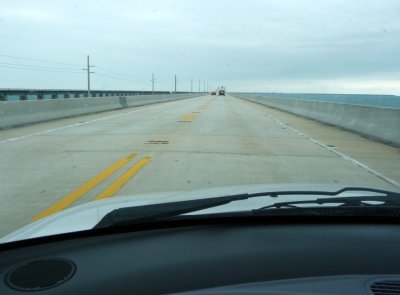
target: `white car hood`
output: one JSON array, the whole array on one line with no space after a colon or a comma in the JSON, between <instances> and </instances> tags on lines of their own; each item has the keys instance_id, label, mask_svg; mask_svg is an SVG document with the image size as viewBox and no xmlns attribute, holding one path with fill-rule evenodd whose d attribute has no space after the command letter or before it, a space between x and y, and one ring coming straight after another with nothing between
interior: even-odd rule
<instances>
[{"instance_id":1,"label":"white car hood","mask_svg":"<svg viewBox=\"0 0 400 295\"><path fill-rule=\"evenodd\" d=\"M221 187L190 191L167 192L115 197L98 201L94 201L67 209L27 225L7 235L0 239L0 243L3 243L32 238L91 229L108 213L119 208L148 205L197 199L202 199L234 194L263 192L274 191L314 190L327 191L336 191L344 187L342 186L290 185L243 185L237 186ZM288 195L277 198L273 198L269 196L252 198L241 201L237 201L224 205L191 213L196 214L241 211L254 209L274 203L294 200L299 199L299 196L292 196ZM301 199L314 199L322 196L313 196L311 197L301 196Z\"/></svg>"}]
</instances>

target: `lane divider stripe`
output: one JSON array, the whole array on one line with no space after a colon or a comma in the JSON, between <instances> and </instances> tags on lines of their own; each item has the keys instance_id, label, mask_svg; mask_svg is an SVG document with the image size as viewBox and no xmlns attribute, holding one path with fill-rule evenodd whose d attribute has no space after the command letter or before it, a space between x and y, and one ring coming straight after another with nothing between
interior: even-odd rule
<instances>
[{"instance_id":1,"label":"lane divider stripe","mask_svg":"<svg viewBox=\"0 0 400 295\"><path fill-rule=\"evenodd\" d=\"M328 150L333 153L340 157L344 160L349 161L361 168L362 168L381 179L389 183L398 188L400 188L400 182L397 181L389 177L388 177L357 160L328 146L317 140L300 131L293 127L286 124L275 118L271 115L268 115L270 118L282 126L283 126L291 130L301 136Z\"/></svg>"},{"instance_id":2,"label":"lane divider stripe","mask_svg":"<svg viewBox=\"0 0 400 295\"><path fill-rule=\"evenodd\" d=\"M182 116L180 120L181 121L192 121L196 119L197 117L197 115L195 114L188 114L183 116Z\"/></svg>"},{"instance_id":3,"label":"lane divider stripe","mask_svg":"<svg viewBox=\"0 0 400 295\"><path fill-rule=\"evenodd\" d=\"M50 207L39 214L32 218L32 221L35 221L50 215L58 212L70 206L85 194L88 192L126 164L138 154L133 153L119 160L112 165L102 171L87 182L82 185L70 193L62 199L54 204Z\"/></svg>"},{"instance_id":4,"label":"lane divider stripe","mask_svg":"<svg viewBox=\"0 0 400 295\"><path fill-rule=\"evenodd\" d=\"M93 199L95 200L99 200L111 197L115 195L127 182L139 172L139 170L143 168L151 159L150 157L144 157L135 164L135 165L130 168L124 173L108 187L102 192L97 196Z\"/></svg>"},{"instance_id":5,"label":"lane divider stripe","mask_svg":"<svg viewBox=\"0 0 400 295\"><path fill-rule=\"evenodd\" d=\"M48 133L57 131L73 127L81 127L87 124L110 119L117 117L129 115L135 113L154 109L167 107L173 104L177 104L182 102L187 99L185 99L169 102L162 102L161 101L162 105L151 106L147 106L141 109L137 109L130 111L116 114L86 121L85 122L77 123L56 128L50 129L45 130L30 134L18 137L11 138L3 140L0 140L0 144L6 143L31 137L41 135ZM200 97L188 98L191 99L195 99ZM89 113L85 115L90 115ZM59 119L64 119L63 117Z\"/></svg>"}]
</instances>

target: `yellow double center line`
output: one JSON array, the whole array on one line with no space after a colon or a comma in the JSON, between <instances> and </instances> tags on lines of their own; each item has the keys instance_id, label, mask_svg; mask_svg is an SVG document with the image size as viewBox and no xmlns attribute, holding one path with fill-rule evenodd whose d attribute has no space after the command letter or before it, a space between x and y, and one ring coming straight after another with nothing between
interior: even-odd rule
<instances>
[{"instance_id":1,"label":"yellow double center line","mask_svg":"<svg viewBox=\"0 0 400 295\"><path fill-rule=\"evenodd\" d=\"M98 200L106 198L111 197L119 191L122 187L125 184L144 166L152 159L149 157L144 157L138 162L123 174L114 182L107 188L101 193L94 198L94 200Z\"/></svg>"},{"instance_id":2,"label":"yellow double center line","mask_svg":"<svg viewBox=\"0 0 400 295\"><path fill-rule=\"evenodd\" d=\"M32 222L58 212L70 206L80 198L96 186L102 182L134 158L138 154L131 154L119 160L112 165L105 169L97 175L70 193L62 199L54 204L50 207L39 214L32 218ZM130 180L141 168L148 163L152 159L149 157L145 157L142 159L124 173L113 183L95 198L95 200L106 198L110 197L117 193L126 182Z\"/></svg>"}]
</instances>

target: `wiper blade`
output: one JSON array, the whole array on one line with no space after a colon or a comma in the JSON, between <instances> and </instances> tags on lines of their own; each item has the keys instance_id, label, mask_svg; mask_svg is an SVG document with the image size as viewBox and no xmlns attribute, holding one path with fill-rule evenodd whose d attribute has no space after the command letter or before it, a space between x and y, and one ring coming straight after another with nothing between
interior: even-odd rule
<instances>
[{"instance_id":1,"label":"wiper blade","mask_svg":"<svg viewBox=\"0 0 400 295\"><path fill-rule=\"evenodd\" d=\"M250 193L231 195L202 199L174 202L123 208L114 210L105 215L93 229L123 226L132 224L156 221L178 216L184 214L224 205L232 202L257 197L277 197L285 195L301 195L336 196L344 192L354 191L368 193L378 193L382 195L378 196L371 196L372 200L388 202L393 205L400 206L400 193L383 190L359 187L346 187L334 192L326 191L274 191L254 193ZM275 207L276 208L294 206L296 202L303 202L302 201L288 202L277 203L256 210L262 210ZM344 202L343 197L336 197L317 200L326 200L331 199L338 203ZM347 205L351 200L355 200L360 197L348 197ZM303 201L309 203L314 201ZM368 196L362 199L365 201ZM343 199L342 201L338 201L338 199ZM359 199L358 205L361 201Z\"/></svg>"},{"instance_id":2,"label":"wiper blade","mask_svg":"<svg viewBox=\"0 0 400 295\"><path fill-rule=\"evenodd\" d=\"M321 198L313 200L292 201L284 202L278 202L271 205L262 207L252 211L264 210L274 208L280 209L281 208L302 208L297 205L312 204L320 205L329 204L341 204L340 207L375 207L379 206L386 207L395 207L400 206L400 194L396 193L392 193L384 196L367 196L345 197L325 198ZM369 202L378 202L378 204L368 203Z\"/></svg>"},{"instance_id":3,"label":"wiper blade","mask_svg":"<svg viewBox=\"0 0 400 295\"><path fill-rule=\"evenodd\" d=\"M367 192L378 193L381 195L367 196L336 197L330 198L320 198L313 200L290 201L286 202L277 202L271 205L262 207L253 211L263 210L273 208L302 208L297 205L312 204L322 205L325 204L341 204L340 207L374 207L378 206L387 207L396 207L400 206L400 193L382 190L372 189L365 189L354 187L348 187L338 191L333 194L338 195L343 192L352 191ZM378 202L378 204L370 203L367 202ZM329 193L324 195L330 195Z\"/></svg>"}]
</instances>

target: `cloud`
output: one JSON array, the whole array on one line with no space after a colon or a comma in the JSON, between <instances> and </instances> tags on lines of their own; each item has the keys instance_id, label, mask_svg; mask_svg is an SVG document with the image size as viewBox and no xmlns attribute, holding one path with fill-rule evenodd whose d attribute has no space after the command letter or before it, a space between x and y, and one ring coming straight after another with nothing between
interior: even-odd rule
<instances>
[{"instance_id":1,"label":"cloud","mask_svg":"<svg viewBox=\"0 0 400 295\"><path fill-rule=\"evenodd\" d=\"M190 78L206 80L211 84L234 83L226 86L239 91L241 86L248 91L261 91L265 88L264 81L270 81L279 86L280 91L305 88L299 86L306 80L307 91L325 89L333 92L335 87L343 93L345 87L351 91L400 92L400 87L388 81L394 81L399 78L400 60L400 20L398 16L400 2L388 0L376 1L370 0L346 1L342 0L322 1L303 0L234 2L226 0L183 1L173 0L168 1L116 0L111 2L103 0L83 1L71 0L67 2L44 0L17 1L4 0L0 14L0 25L5 33L0 36L0 42L4 40L0 53L75 63L84 63L86 54L90 54L94 64L125 74L142 78L142 81L129 82L96 77L93 82L94 87L150 89L150 78L153 71L158 78L157 88L169 90L173 86L170 78L177 74L185 87L190 89ZM50 81L48 73L21 73L17 75L17 71L7 71L0 67L0 87L7 87L11 84L24 87L26 80L33 86L51 88L64 84L78 89L84 82L70 76L54 75Z\"/></svg>"}]
</instances>

